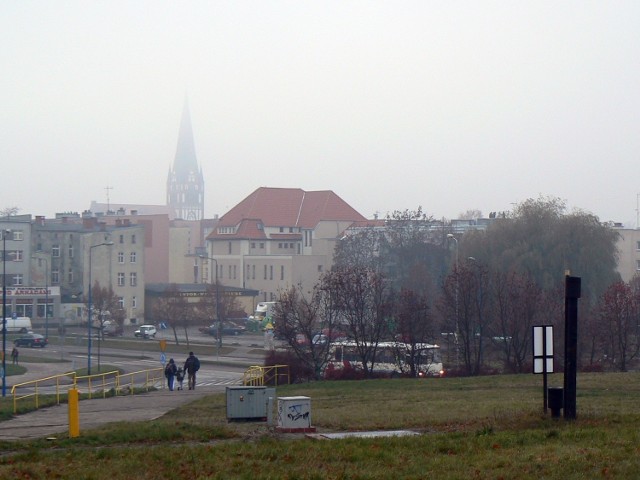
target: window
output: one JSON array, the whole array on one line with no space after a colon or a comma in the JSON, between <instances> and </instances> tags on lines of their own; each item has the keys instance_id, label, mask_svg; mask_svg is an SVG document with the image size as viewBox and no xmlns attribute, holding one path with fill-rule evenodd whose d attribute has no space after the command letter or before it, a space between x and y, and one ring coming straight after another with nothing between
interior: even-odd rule
<instances>
[{"instance_id":1,"label":"window","mask_svg":"<svg viewBox=\"0 0 640 480\"><path fill-rule=\"evenodd\" d=\"M56 285L60 283L59 280L59 271L56 267L56 269L52 269L51 274L51 283L54 285Z\"/></svg>"},{"instance_id":2,"label":"window","mask_svg":"<svg viewBox=\"0 0 640 480\"><path fill-rule=\"evenodd\" d=\"M13 240L16 241L22 241L24 238L24 234L22 230L14 230L13 233Z\"/></svg>"},{"instance_id":3,"label":"window","mask_svg":"<svg viewBox=\"0 0 640 480\"><path fill-rule=\"evenodd\" d=\"M71 244L68 248L68 254L69 258L73 258L74 254L74 248Z\"/></svg>"},{"instance_id":4,"label":"window","mask_svg":"<svg viewBox=\"0 0 640 480\"><path fill-rule=\"evenodd\" d=\"M118 272L117 277L117 285L121 287L125 285L125 274L122 272Z\"/></svg>"},{"instance_id":5,"label":"window","mask_svg":"<svg viewBox=\"0 0 640 480\"><path fill-rule=\"evenodd\" d=\"M281 249L282 249L283 245L282 243L278 243L278 248Z\"/></svg>"},{"instance_id":6,"label":"window","mask_svg":"<svg viewBox=\"0 0 640 480\"><path fill-rule=\"evenodd\" d=\"M73 283L74 279L73 269L71 268L69 268L68 273L68 283Z\"/></svg>"},{"instance_id":7,"label":"window","mask_svg":"<svg viewBox=\"0 0 640 480\"><path fill-rule=\"evenodd\" d=\"M284 266L281 266L280 273L280 280L284 280Z\"/></svg>"},{"instance_id":8,"label":"window","mask_svg":"<svg viewBox=\"0 0 640 480\"><path fill-rule=\"evenodd\" d=\"M636 263L637 263L636 268L639 272L640 270L640 260L637 260Z\"/></svg>"},{"instance_id":9,"label":"window","mask_svg":"<svg viewBox=\"0 0 640 480\"><path fill-rule=\"evenodd\" d=\"M273 265L270 265L270 280L273 280Z\"/></svg>"},{"instance_id":10,"label":"window","mask_svg":"<svg viewBox=\"0 0 640 480\"><path fill-rule=\"evenodd\" d=\"M130 263L135 264L137 259L136 256L136 252L131 252L130 255Z\"/></svg>"},{"instance_id":11,"label":"window","mask_svg":"<svg viewBox=\"0 0 640 480\"><path fill-rule=\"evenodd\" d=\"M12 252L10 252L10 254L13 258L13 261L17 262L18 261L23 261L23 251L21 250L16 250Z\"/></svg>"},{"instance_id":12,"label":"window","mask_svg":"<svg viewBox=\"0 0 640 480\"><path fill-rule=\"evenodd\" d=\"M279 232L282 233L284 232L284 227L279 227Z\"/></svg>"},{"instance_id":13,"label":"window","mask_svg":"<svg viewBox=\"0 0 640 480\"><path fill-rule=\"evenodd\" d=\"M323 267L322 265L318 265L317 267L317 271L321 273L323 271Z\"/></svg>"},{"instance_id":14,"label":"window","mask_svg":"<svg viewBox=\"0 0 640 480\"><path fill-rule=\"evenodd\" d=\"M124 235L120 234L122 235L119 235L119 243L122 244L124 243Z\"/></svg>"},{"instance_id":15,"label":"window","mask_svg":"<svg viewBox=\"0 0 640 480\"><path fill-rule=\"evenodd\" d=\"M131 237L131 242L132 244L136 244L136 236L134 233Z\"/></svg>"},{"instance_id":16,"label":"window","mask_svg":"<svg viewBox=\"0 0 640 480\"><path fill-rule=\"evenodd\" d=\"M637 241L636 244L636 250L640 251L640 241Z\"/></svg>"},{"instance_id":17,"label":"window","mask_svg":"<svg viewBox=\"0 0 640 480\"><path fill-rule=\"evenodd\" d=\"M228 242L228 254L231 254L232 252L232 242Z\"/></svg>"},{"instance_id":18,"label":"window","mask_svg":"<svg viewBox=\"0 0 640 480\"><path fill-rule=\"evenodd\" d=\"M252 279L256 280L255 279L255 265L253 265L252 268Z\"/></svg>"},{"instance_id":19,"label":"window","mask_svg":"<svg viewBox=\"0 0 640 480\"><path fill-rule=\"evenodd\" d=\"M264 280L268 279L267 278L267 265L264 265Z\"/></svg>"},{"instance_id":20,"label":"window","mask_svg":"<svg viewBox=\"0 0 640 480\"><path fill-rule=\"evenodd\" d=\"M23 284L23 275L21 274L17 274L13 275L13 285L16 286L22 286Z\"/></svg>"},{"instance_id":21,"label":"window","mask_svg":"<svg viewBox=\"0 0 640 480\"><path fill-rule=\"evenodd\" d=\"M235 264L233 267L233 279L236 279L237 277L237 267Z\"/></svg>"},{"instance_id":22,"label":"window","mask_svg":"<svg viewBox=\"0 0 640 480\"><path fill-rule=\"evenodd\" d=\"M252 249L256 248L256 244L255 242L251 242L251 247Z\"/></svg>"},{"instance_id":23,"label":"window","mask_svg":"<svg viewBox=\"0 0 640 480\"><path fill-rule=\"evenodd\" d=\"M124 309L125 303L124 297L118 297L118 305L120 309Z\"/></svg>"},{"instance_id":24,"label":"window","mask_svg":"<svg viewBox=\"0 0 640 480\"><path fill-rule=\"evenodd\" d=\"M228 267L228 278L231 279L235 277L232 277L232 267L230 264Z\"/></svg>"},{"instance_id":25,"label":"window","mask_svg":"<svg viewBox=\"0 0 640 480\"><path fill-rule=\"evenodd\" d=\"M131 304L132 308L137 308L137 297L135 296L132 297L132 302Z\"/></svg>"},{"instance_id":26,"label":"window","mask_svg":"<svg viewBox=\"0 0 640 480\"><path fill-rule=\"evenodd\" d=\"M124 264L124 252L118 252L118 263L120 264Z\"/></svg>"},{"instance_id":27,"label":"window","mask_svg":"<svg viewBox=\"0 0 640 480\"><path fill-rule=\"evenodd\" d=\"M265 244L262 242L259 244L259 248L261 249L264 249Z\"/></svg>"},{"instance_id":28,"label":"window","mask_svg":"<svg viewBox=\"0 0 640 480\"><path fill-rule=\"evenodd\" d=\"M293 227L289 227L289 233L293 233L294 231Z\"/></svg>"},{"instance_id":29,"label":"window","mask_svg":"<svg viewBox=\"0 0 640 480\"><path fill-rule=\"evenodd\" d=\"M137 286L137 273L135 272L131 272L130 275L130 286Z\"/></svg>"},{"instance_id":30,"label":"window","mask_svg":"<svg viewBox=\"0 0 640 480\"><path fill-rule=\"evenodd\" d=\"M53 246L52 244L52 253L51 251L52 257L60 257L60 247L58 244L54 244Z\"/></svg>"},{"instance_id":31,"label":"window","mask_svg":"<svg viewBox=\"0 0 640 480\"><path fill-rule=\"evenodd\" d=\"M219 267L216 263L216 267L218 274L218 278L221 279L223 278L224 268L223 270L223 265L219 265Z\"/></svg>"},{"instance_id":32,"label":"window","mask_svg":"<svg viewBox=\"0 0 640 480\"><path fill-rule=\"evenodd\" d=\"M294 244L293 243L289 243L289 248L293 249L294 248Z\"/></svg>"}]
</instances>

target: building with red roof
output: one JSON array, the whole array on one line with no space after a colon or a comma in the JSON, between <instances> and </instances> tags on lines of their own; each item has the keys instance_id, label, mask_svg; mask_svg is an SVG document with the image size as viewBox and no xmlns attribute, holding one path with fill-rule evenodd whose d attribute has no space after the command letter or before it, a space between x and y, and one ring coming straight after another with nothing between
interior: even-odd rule
<instances>
[{"instance_id":1,"label":"building with red roof","mask_svg":"<svg viewBox=\"0 0 640 480\"><path fill-rule=\"evenodd\" d=\"M217 261L217 279L224 285L260 290L258 300L267 301L275 300L279 290L295 285L300 285L307 289L312 288L322 273L331 267L335 244L347 228L355 222L363 222L367 220L359 213L332 191L307 191L297 188L278 188L260 187L222 216L215 228L207 238L207 255ZM215 280L215 269L211 274L211 281Z\"/></svg>"}]
</instances>

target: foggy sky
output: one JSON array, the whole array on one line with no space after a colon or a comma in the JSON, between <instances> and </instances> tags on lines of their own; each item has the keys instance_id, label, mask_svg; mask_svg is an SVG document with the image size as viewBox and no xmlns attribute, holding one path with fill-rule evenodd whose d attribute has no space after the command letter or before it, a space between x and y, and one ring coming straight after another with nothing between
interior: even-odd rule
<instances>
[{"instance_id":1,"label":"foggy sky","mask_svg":"<svg viewBox=\"0 0 640 480\"><path fill-rule=\"evenodd\" d=\"M640 2L634 1L300 1L24 1L0 3L0 156L2 163L1 208L16 206L25 214L53 216L55 212L85 210L93 199L105 203L108 185L111 203L165 204L167 171L174 158L183 99L188 96L197 153L205 178L205 215L223 214L259 186L332 190L366 217L421 207L434 217L456 218L460 212L475 208L484 212L510 210L515 203L542 195L558 197L601 218L636 227L640 141Z\"/></svg>"}]
</instances>

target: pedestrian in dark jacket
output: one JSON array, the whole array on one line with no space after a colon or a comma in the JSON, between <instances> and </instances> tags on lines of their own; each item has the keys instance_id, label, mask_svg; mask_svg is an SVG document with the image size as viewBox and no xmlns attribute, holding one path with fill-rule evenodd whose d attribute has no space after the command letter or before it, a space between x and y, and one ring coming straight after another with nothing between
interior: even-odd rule
<instances>
[{"instance_id":1,"label":"pedestrian in dark jacket","mask_svg":"<svg viewBox=\"0 0 640 480\"><path fill-rule=\"evenodd\" d=\"M188 389L191 390L195 389L196 381L196 373L200 367L200 363L198 359L191 351L184 365L184 370L187 374L188 380Z\"/></svg>"},{"instance_id":2,"label":"pedestrian in dark jacket","mask_svg":"<svg viewBox=\"0 0 640 480\"><path fill-rule=\"evenodd\" d=\"M174 382L174 378L177 372L177 368L173 359L174 358L171 358L165 368L165 375L167 379L168 383L169 391L173 391Z\"/></svg>"}]
</instances>

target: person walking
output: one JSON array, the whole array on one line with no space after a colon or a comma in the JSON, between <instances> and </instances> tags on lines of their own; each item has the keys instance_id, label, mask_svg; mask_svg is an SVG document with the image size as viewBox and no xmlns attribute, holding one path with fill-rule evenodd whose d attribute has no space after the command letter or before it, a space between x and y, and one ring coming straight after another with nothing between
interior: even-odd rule
<instances>
[{"instance_id":1,"label":"person walking","mask_svg":"<svg viewBox=\"0 0 640 480\"><path fill-rule=\"evenodd\" d=\"M188 390L195 390L196 380L196 373L200 367L200 363L199 359L195 356L193 352L190 352L188 357L184 365L184 370L187 374L188 380Z\"/></svg>"},{"instance_id":2,"label":"person walking","mask_svg":"<svg viewBox=\"0 0 640 480\"><path fill-rule=\"evenodd\" d=\"M11 352L12 362L14 365L18 365L18 361L19 353L18 349L15 346Z\"/></svg>"},{"instance_id":3,"label":"person walking","mask_svg":"<svg viewBox=\"0 0 640 480\"><path fill-rule=\"evenodd\" d=\"M174 378L177 372L177 368L173 358L171 358L165 368L165 375L167 379L168 383L169 390L173 392L174 382Z\"/></svg>"}]
</instances>

